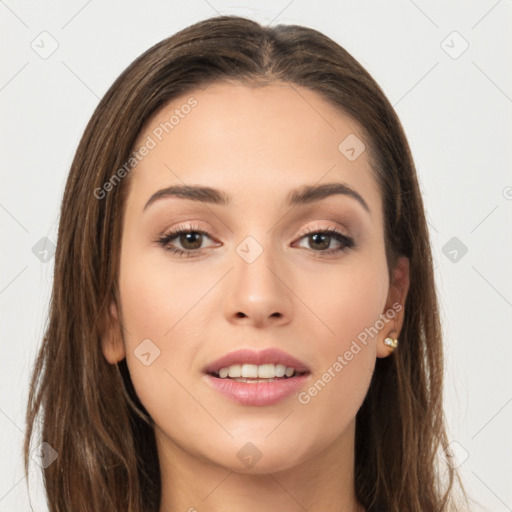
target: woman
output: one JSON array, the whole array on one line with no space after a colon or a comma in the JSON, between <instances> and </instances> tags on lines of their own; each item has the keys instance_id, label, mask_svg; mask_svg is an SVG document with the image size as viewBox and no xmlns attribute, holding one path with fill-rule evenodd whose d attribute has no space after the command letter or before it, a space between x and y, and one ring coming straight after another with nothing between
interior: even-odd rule
<instances>
[{"instance_id":1,"label":"woman","mask_svg":"<svg viewBox=\"0 0 512 512\"><path fill-rule=\"evenodd\" d=\"M399 120L376 82L343 48L315 30L297 26L264 27L248 19L226 16L199 22L149 49L126 69L102 99L84 133L71 168L62 205L49 326L34 370L28 409L25 460L27 469L36 418L42 417L42 439L57 455L43 471L50 511L300 510L319 511L454 511L452 492L456 471L437 457L447 446L442 407L442 342L427 226L412 157Z\"/></svg>"}]
</instances>

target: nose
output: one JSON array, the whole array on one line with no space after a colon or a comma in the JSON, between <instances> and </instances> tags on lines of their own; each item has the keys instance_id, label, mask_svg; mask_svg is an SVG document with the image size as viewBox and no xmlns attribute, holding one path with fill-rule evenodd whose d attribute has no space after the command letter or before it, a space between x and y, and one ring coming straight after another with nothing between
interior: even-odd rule
<instances>
[{"instance_id":1,"label":"nose","mask_svg":"<svg viewBox=\"0 0 512 512\"><path fill-rule=\"evenodd\" d=\"M249 262L235 253L233 271L231 271L225 303L225 314L229 322L233 323L250 325L260 328L271 326L281 326L291 322L293 305L292 297L293 293L289 287L289 274L285 271L283 265L279 266L276 258L272 257L270 249L265 248L256 260Z\"/></svg>"}]
</instances>

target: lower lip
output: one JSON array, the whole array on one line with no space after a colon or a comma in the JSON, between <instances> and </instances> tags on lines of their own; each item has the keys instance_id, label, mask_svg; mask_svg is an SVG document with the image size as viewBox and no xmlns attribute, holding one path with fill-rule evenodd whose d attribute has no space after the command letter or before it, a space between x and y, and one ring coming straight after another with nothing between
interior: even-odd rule
<instances>
[{"instance_id":1,"label":"lower lip","mask_svg":"<svg viewBox=\"0 0 512 512\"><path fill-rule=\"evenodd\" d=\"M209 384L227 398L231 399L243 405L256 406L265 406L275 404L281 401L300 390L304 385L310 374L305 374L290 378L276 380L268 382L263 381L254 383L249 383L241 382L228 378L222 379L208 374L204 376Z\"/></svg>"}]
</instances>

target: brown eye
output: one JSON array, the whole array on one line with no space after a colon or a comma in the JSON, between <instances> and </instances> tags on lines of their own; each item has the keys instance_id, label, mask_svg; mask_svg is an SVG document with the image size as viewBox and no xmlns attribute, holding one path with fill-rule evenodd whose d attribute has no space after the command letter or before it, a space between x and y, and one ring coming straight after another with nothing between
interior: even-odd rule
<instances>
[{"instance_id":1,"label":"brown eye","mask_svg":"<svg viewBox=\"0 0 512 512\"><path fill-rule=\"evenodd\" d=\"M305 240L306 244L305 248L317 253L320 255L328 255L345 251L356 246L353 239L334 229L317 230L303 234L300 240ZM299 247L304 247L304 245L299 245Z\"/></svg>"},{"instance_id":2,"label":"brown eye","mask_svg":"<svg viewBox=\"0 0 512 512\"><path fill-rule=\"evenodd\" d=\"M325 250L329 248L331 241L331 236L320 233L309 235L309 239L311 243L309 244L311 248Z\"/></svg>"},{"instance_id":3,"label":"brown eye","mask_svg":"<svg viewBox=\"0 0 512 512\"><path fill-rule=\"evenodd\" d=\"M204 250L213 246L203 246L207 240L213 241L209 234L195 225L190 225L173 229L159 237L157 243L162 246L165 250L182 257L194 257L201 256Z\"/></svg>"},{"instance_id":4,"label":"brown eye","mask_svg":"<svg viewBox=\"0 0 512 512\"><path fill-rule=\"evenodd\" d=\"M203 238L203 234L196 232L188 232L179 236L179 241L184 249L189 250L196 250L200 248L202 244Z\"/></svg>"}]
</instances>

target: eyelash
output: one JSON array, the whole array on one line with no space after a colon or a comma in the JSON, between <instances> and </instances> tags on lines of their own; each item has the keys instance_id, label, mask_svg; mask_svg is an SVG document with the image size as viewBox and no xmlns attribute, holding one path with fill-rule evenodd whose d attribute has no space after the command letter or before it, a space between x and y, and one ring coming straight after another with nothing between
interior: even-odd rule
<instances>
[{"instance_id":1,"label":"eyelash","mask_svg":"<svg viewBox=\"0 0 512 512\"><path fill-rule=\"evenodd\" d=\"M203 235L211 239L208 233L202 230L196 225L189 225L172 229L159 237L156 242L166 250L181 257L191 258L198 252L202 249L189 250L185 250L169 246L171 241L183 234L194 233ZM348 251L356 246L353 239L343 234L333 227L320 229L316 228L308 230L300 234L299 239L305 238L306 236L314 234L321 234L331 236L342 245L338 248L324 251L316 251L309 249L314 253L319 253L314 256L322 257Z\"/></svg>"}]
</instances>

